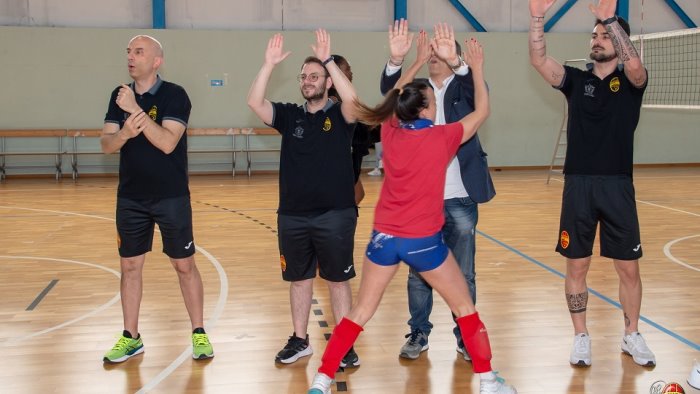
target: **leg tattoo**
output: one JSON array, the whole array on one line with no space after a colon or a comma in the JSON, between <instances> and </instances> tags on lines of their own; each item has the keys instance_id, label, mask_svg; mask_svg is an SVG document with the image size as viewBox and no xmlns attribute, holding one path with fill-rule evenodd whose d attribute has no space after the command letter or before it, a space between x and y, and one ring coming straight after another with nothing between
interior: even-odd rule
<instances>
[{"instance_id":1,"label":"leg tattoo","mask_svg":"<svg viewBox=\"0 0 700 394\"><path fill-rule=\"evenodd\" d=\"M588 300L588 291L582 293L576 294L566 294L567 303L570 313L581 313L586 311L587 304Z\"/></svg>"}]
</instances>

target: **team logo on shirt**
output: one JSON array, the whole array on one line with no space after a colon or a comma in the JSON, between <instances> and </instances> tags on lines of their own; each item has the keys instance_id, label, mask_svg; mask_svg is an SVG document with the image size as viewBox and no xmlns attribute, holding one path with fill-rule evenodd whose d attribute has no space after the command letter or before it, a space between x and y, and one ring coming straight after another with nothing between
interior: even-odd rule
<instances>
[{"instance_id":1,"label":"team logo on shirt","mask_svg":"<svg viewBox=\"0 0 700 394\"><path fill-rule=\"evenodd\" d=\"M285 257L283 256L285 255L280 255L280 259L281 269L284 273L286 270L286 266L287 266Z\"/></svg>"},{"instance_id":2,"label":"team logo on shirt","mask_svg":"<svg viewBox=\"0 0 700 394\"><path fill-rule=\"evenodd\" d=\"M324 122L322 130L325 132L329 132L331 129L332 125L331 120L327 117Z\"/></svg>"},{"instance_id":3,"label":"team logo on shirt","mask_svg":"<svg viewBox=\"0 0 700 394\"><path fill-rule=\"evenodd\" d=\"M570 238L568 232L564 230L564 231L561 232L560 240L560 244L563 249L567 249L570 243Z\"/></svg>"},{"instance_id":4,"label":"team logo on shirt","mask_svg":"<svg viewBox=\"0 0 700 394\"><path fill-rule=\"evenodd\" d=\"M157 106L153 105L149 111L148 112L149 118L150 116L153 121L156 121L157 115Z\"/></svg>"},{"instance_id":5,"label":"team logo on shirt","mask_svg":"<svg viewBox=\"0 0 700 394\"><path fill-rule=\"evenodd\" d=\"M620 81L618 77L615 77L610 81L609 86L611 91L614 92L618 92L620 88Z\"/></svg>"},{"instance_id":6,"label":"team logo on shirt","mask_svg":"<svg viewBox=\"0 0 700 394\"><path fill-rule=\"evenodd\" d=\"M584 95L590 97L595 97L594 93L595 89L595 86L589 83L590 84L586 84L584 88Z\"/></svg>"}]
</instances>

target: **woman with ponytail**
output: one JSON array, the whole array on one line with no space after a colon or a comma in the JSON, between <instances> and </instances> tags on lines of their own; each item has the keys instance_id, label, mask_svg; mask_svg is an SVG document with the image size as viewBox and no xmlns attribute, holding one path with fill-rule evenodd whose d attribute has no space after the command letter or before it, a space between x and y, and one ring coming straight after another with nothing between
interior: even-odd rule
<instances>
[{"instance_id":1,"label":"woman with ponytail","mask_svg":"<svg viewBox=\"0 0 700 394\"><path fill-rule=\"evenodd\" d=\"M474 371L481 376L480 393L516 394L515 389L496 376L490 365L491 349L486 329L479 318L468 290L466 282L453 256L442 240L443 210L443 194L446 169L461 144L468 140L489 115L488 95L483 73L483 52L481 46L474 38L467 42L467 62L473 74L475 86L475 110L458 122L444 125L434 125L436 110L435 97L429 83L412 80L422 65L418 60L398 81L395 89L387 94L384 101L374 108L356 102L356 117L365 124L381 124L381 137L383 142L385 178L375 212L374 228L365 256L361 281L356 304L335 328L322 358L322 363L313 381L309 394L328 394L341 360L377 309L386 288L403 261L416 270L445 300L456 317L464 343L472 358ZM443 24L435 27L435 35L429 44L435 55L442 58L454 52L454 34L451 27ZM419 34L418 45L428 45L427 35ZM410 47L413 36L404 31L402 37Z\"/></svg>"}]
</instances>

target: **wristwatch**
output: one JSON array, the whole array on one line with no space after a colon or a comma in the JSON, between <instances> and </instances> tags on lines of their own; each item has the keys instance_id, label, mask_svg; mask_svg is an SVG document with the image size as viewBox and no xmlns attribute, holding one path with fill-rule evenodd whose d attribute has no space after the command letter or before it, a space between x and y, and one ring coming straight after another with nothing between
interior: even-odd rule
<instances>
[{"instance_id":1,"label":"wristwatch","mask_svg":"<svg viewBox=\"0 0 700 394\"><path fill-rule=\"evenodd\" d=\"M324 67L330 62L334 60L334 58L335 57L331 56L330 57L322 62L322 64Z\"/></svg>"}]
</instances>

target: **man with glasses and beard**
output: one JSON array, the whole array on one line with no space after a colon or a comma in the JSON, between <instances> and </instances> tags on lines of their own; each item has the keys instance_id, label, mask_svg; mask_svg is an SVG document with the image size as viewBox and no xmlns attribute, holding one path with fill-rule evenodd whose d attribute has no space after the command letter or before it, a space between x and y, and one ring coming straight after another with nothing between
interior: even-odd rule
<instances>
[{"instance_id":1,"label":"man with glasses and beard","mask_svg":"<svg viewBox=\"0 0 700 394\"><path fill-rule=\"evenodd\" d=\"M302 105L272 102L265 98L267 86L274 67L291 54L283 49L284 40L282 34L276 34L269 40L263 64L249 91L247 104L264 123L278 130L282 137L279 179L278 237L282 278L290 283L290 301L294 331L284 348L276 355L276 362L289 364L313 353L307 331L313 291L313 281L317 270L328 285L335 322L339 322L352 306L351 291L348 280L355 276L353 253L357 213L354 195L354 179L351 155L351 144L356 120L352 110L356 94L354 88L334 61L330 51L330 37L320 28L316 33L316 43L312 46L315 56L306 57L297 78L302 96L307 101ZM359 358L351 348L340 366L349 367L359 365ZM336 103L328 98L328 88L335 86L341 101Z\"/></svg>"}]
</instances>

